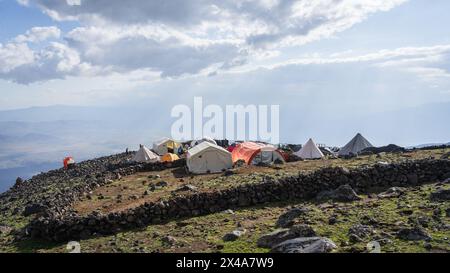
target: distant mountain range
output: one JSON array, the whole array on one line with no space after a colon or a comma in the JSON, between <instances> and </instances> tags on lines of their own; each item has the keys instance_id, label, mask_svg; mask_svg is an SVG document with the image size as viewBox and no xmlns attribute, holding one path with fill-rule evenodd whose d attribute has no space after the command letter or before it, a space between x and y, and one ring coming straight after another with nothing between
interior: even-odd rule
<instances>
[{"instance_id":1,"label":"distant mountain range","mask_svg":"<svg viewBox=\"0 0 450 273\"><path fill-rule=\"evenodd\" d=\"M406 147L409 148L421 148L434 146L449 145L450 145L450 142L446 142L448 143L430 143L417 145Z\"/></svg>"}]
</instances>

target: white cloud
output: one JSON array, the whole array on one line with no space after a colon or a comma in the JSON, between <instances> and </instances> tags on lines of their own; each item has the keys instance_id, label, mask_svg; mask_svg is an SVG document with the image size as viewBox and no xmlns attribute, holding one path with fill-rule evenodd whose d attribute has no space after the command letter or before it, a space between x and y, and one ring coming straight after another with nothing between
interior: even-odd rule
<instances>
[{"instance_id":1,"label":"white cloud","mask_svg":"<svg viewBox=\"0 0 450 273\"><path fill-rule=\"evenodd\" d=\"M43 27L41 28L33 28L29 30L24 34L18 36L4 45L0 43L0 78L10 80L14 82L25 84L54 79L61 79L71 75L80 75L93 73L95 68L89 64L81 61L79 52L63 43L57 42L51 42L40 49L32 49L28 43L41 42L50 38L59 36L60 30L55 27Z\"/></svg>"},{"instance_id":2,"label":"white cloud","mask_svg":"<svg viewBox=\"0 0 450 273\"><path fill-rule=\"evenodd\" d=\"M301 44L314 40L329 36L344 30L365 19L371 14L381 11L386 11L407 1L405 0L363 0L359 1L349 0L304 0L300 1L284 0L245 0L241 1L229 0L218 1L202 0L193 1L177 0L138 0L128 3L118 0L81 1L75 5L60 0L36 0L37 5L55 20L77 20L89 24L93 22L105 21L111 24L124 25L145 25L164 26L184 31L193 38L204 37L211 39L220 39L229 38L241 40L244 44L258 47L263 46L277 46Z\"/></svg>"},{"instance_id":3,"label":"white cloud","mask_svg":"<svg viewBox=\"0 0 450 273\"><path fill-rule=\"evenodd\" d=\"M268 65L240 67L236 68L234 72L240 73L244 72L253 71L259 69L276 69L282 67L304 65L324 65L354 63L364 63L381 68L388 68L400 70L413 73L422 78L428 81L438 80L440 78L448 79L450 75L450 68L448 64L450 60L450 43L444 45L440 45L425 47L403 47L389 50L385 49L370 53L357 55L353 51L337 52L325 56L318 54L301 58L297 58L282 62L274 63Z\"/></svg>"},{"instance_id":4,"label":"white cloud","mask_svg":"<svg viewBox=\"0 0 450 273\"><path fill-rule=\"evenodd\" d=\"M138 0L127 3L118 0L74 1L46 0L37 0L32 3L56 20L77 20L81 26L69 31L61 43L65 43L67 52L74 50L78 53L79 62L94 66L104 72L127 72L143 69L158 72L164 77L172 77L206 72L210 75L216 74L218 70L227 70L247 64L253 60L275 57L283 47L300 45L316 40L332 36L364 20L371 14L381 11L385 11L401 4L407 0L313 0L292 1L288 0L246 0L238 1L230 0L216 1L200 0L196 1L174 0ZM59 29L53 27L45 28L36 27L17 37L15 43L35 43L51 38L57 38L61 35ZM30 6L32 2L20 0L21 4Z\"/></svg>"},{"instance_id":5,"label":"white cloud","mask_svg":"<svg viewBox=\"0 0 450 273\"><path fill-rule=\"evenodd\" d=\"M4 45L0 44L0 78L2 73L6 73L10 71L19 66L31 63L34 61L34 53L26 44L22 43L9 43Z\"/></svg>"},{"instance_id":6,"label":"white cloud","mask_svg":"<svg viewBox=\"0 0 450 273\"><path fill-rule=\"evenodd\" d=\"M146 69L161 72L163 76L179 76L185 74L196 74L214 64L232 65L241 57L245 56L246 52L241 49L231 41L213 41L202 39L193 39L180 32L150 26L132 26L128 27L111 27L106 29L95 27L86 28L82 27L73 30L65 38L69 46L79 51L84 61L100 67L107 67L112 70L124 72L140 69Z\"/></svg>"},{"instance_id":7,"label":"white cloud","mask_svg":"<svg viewBox=\"0 0 450 273\"><path fill-rule=\"evenodd\" d=\"M34 27L27 31L26 32L25 34L17 36L14 40L14 41L18 43L31 42L35 43L37 42L41 42L47 40L51 38L59 38L61 33L60 29L54 26L50 26L52 27Z\"/></svg>"}]
</instances>

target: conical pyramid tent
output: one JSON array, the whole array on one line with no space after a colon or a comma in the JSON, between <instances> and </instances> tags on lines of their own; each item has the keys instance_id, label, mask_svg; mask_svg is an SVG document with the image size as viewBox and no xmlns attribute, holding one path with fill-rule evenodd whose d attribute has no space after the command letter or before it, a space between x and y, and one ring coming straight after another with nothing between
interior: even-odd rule
<instances>
[{"instance_id":1,"label":"conical pyramid tent","mask_svg":"<svg viewBox=\"0 0 450 273\"><path fill-rule=\"evenodd\" d=\"M364 149L369 147L373 147L374 146L359 133L352 139L352 140L339 150L338 154L339 156L343 156L352 154L356 155Z\"/></svg>"},{"instance_id":2,"label":"conical pyramid tent","mask_svg":"<svg viewBox=\"0 0 450 273\"><path fill-rule=\"evenodd\" d=\"M139 150L138 150L132 159L132 161L139 162L144 162L146 163L159 161L159 156L154 153L151 151L146 147L142 145L141 146Z\"/></svg>"},{"instance_id":3,"label":"conical pyramid tent","mask_svg":"<svg viewBox=\"0 0 450 273\"><path fill-rule=\"evenodd\" d=\"M296 155L304 159L315 159L324 157L323 153L320 150L311 138L306 142L306 144L302 146L302 148L298 151L294 153Z\"/></svg>"}]
</instances>

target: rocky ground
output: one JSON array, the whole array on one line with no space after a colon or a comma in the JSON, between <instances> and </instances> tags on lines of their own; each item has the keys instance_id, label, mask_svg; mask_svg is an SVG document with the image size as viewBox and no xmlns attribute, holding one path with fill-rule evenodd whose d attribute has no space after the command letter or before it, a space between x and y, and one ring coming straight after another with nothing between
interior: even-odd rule
<instances>
[{"instance_id":1,"label":"rocky ground","mask_svg":"<svg viewBox=\"0 0 450 273\"><path fill-rule=\"evenodd\" d=\"M450 252L450 221L449 182L431 180L429 184L405 188L394 187L384 191L357 195L351 188L343 187L336 191L323 192L314 199L272 203L195 217L173 220L163 224L155 224L137 229L123 231L114 235L93 237L80 241L82 251L87 252L299 252L367 252L367 244L374 241L379 242L382 252ZM116 177L109 183L100 185L76 200L71 209L81 214L87 214L95 211L102 212L119 211L150 201L162 200L182 192L210 191L247 183L258 183L266 179L274 179L300 172L307 172L330 166L340 166L351 168L378 163L385 164L407 160L432 157L439 158L448 153L450 149L438 149L399 153L364 156L348 160L334 159L295 162L269 167L240 167L227 174L188 176L178 167L161 171L141 172L128 176ZM63 175L48 173L33 179L33 185L22 191L10 192L0 195L0 252L67 252L66 243L56 243L28 238L21 232L35 215L25 213L25 209L34 210L30 205L37 204L50 205L55 195L69 193L73 187L85 184L85 179L105 179L109 164L122 162L127 156L120 155L86 163L82 174ZM99 169L104 173L99 175Z\"/></svg>"}]
</instances>

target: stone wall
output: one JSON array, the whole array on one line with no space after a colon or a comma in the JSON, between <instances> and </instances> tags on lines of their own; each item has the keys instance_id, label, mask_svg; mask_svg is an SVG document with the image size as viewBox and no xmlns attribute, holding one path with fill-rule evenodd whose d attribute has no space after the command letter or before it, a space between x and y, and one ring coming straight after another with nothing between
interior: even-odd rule
<instances>
[{"instance_id":1,"label":"stone wall","mask_svg":"<svg viewBox=\"0 0 450 273\"><path fill-rule=\"evenodd\" d=\"M72 204L84 194L111 182L119 177L133 174L142 171L149 171L160 170L185 166L185 159L181 159L170 163L139 163L129 161L134 153L122 153L114 155L102 157L77 163L73 168L67 170L62 168L50 171L36 175L25 181L19 181L10 189L0 195L0 213L5 214L12 213L13 215L20 214L28 215L36 213L49 217L55 217L65 215L71 213Z\"/></svg>"},{"instance_id":2,"label":"stone wall","mask_svg":"<svg viewBox=\"0 0 450 273\"><path fill-rule=\"evenodd\" d=\"M450 177L450 160L428 160L409 161L397 164L377 164L373 166L349 170L338 167L321 169L313 173L296 175L278 180L269 180L243 185L228 189L205 193L198 193L175 197L166 201L155 203L146 203L140 206L121 212L104 215L98 214L92 214L84 217L77 215L66 215L58 217L43 217L33 220L26 229L32 237L56 241L64 241L75 239L86 238L93 235L111 234L126 229L140 227L182 217L189 217L217 212L227 209L250 206L270 202L282 201L292 199L306 199L315 197L320 191L334 189L343 184L350 184L359 194L373 188L385 188L393 186L412 186L432 182Z\"/></svg>"}]
</instances>

